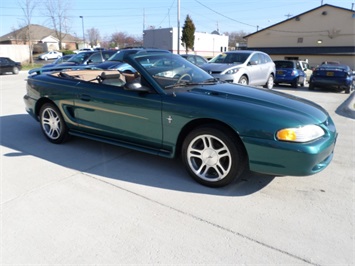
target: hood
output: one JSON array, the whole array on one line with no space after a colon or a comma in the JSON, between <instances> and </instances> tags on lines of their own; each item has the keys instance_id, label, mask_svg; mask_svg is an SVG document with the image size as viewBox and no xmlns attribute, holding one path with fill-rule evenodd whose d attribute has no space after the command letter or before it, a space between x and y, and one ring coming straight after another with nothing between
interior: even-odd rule
<instances>
[{"instance_id":1,"label":"hood","mask_svg":"<svg viewBox=\"0 0 355 266\"><path fill-rule=\"evenodd\" d=\"M200 67L203 69L207 72L211 71L212 72L221 72L231 68L233 68L237 66L239 66L242 64L235 64L217 63L207 63L205 64L204 64Z\"/></svg>"},{"instance_id":2,"label":"hood","mask_svg":"<svg viewBox=\"0 0 355 266\"><path fill-rule=\"evenodd\" d=\"M227 108L230 113L232 113L243 116L247 119L255 119L264 121L267 124L279 124L293 126L297 126L307 124L320 124L325 122L328 117L328 113L322 107L311 101L280 92L266 89L227 83L218 83L215 85L195 88L190 91L192 94L206 95L206 97L211 97L210 104L215 104L220 103L225 112Z\"/></svg>"}]
</instances>

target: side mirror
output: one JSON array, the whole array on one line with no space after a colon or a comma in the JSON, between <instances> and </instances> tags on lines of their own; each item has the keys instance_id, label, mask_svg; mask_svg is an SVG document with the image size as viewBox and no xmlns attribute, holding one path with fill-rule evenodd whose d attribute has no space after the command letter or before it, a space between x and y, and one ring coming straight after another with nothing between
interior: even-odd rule
<instances>
[{"instance_id":1,"label":"side mirror","mask_svg":"<svg viewBox=\"0 0 355 266\"><path fill-rule=\"evenodd\" d=\"M137 82L129 82L131 83L126 83L125 86L128 90L143 92L149 92L150 90L149 88L141 85L141 83Z\"/></svg>"},{"instance_id":2,"label":"side mirror","mask_svg":"<svg viewBox=\"0 0 355 266\"><path fill-rule=\"evenodd\" d=\"M250 61L249 64L252 65L258 65L258 62L256 61Z\"/></svg>"}]
</instances>

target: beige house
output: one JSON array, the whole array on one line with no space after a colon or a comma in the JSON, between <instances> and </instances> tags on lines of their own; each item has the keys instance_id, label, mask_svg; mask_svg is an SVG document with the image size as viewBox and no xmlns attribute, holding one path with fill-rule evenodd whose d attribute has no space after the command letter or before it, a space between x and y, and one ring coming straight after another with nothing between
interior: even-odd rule
<instances>
[{"instance_id":1,"label":"beige house","mask_svg":"<svg viewBox=\"0 0 355 266\"><path fill-rule=\"evenodd\" d=\"M31 38L34 45L34 53L40 53L59 49L59 41L56 36L55 31L49 28L40 25L30 24ZM21 44L28 44L27 35L27 27L22 28L17 30L9 33L0 37L0 44L12 45ZM79 42L83 42L81 40L69 34L65 34L62 41L62 45L63 49L73 50L77 49Z\"/></svg>"},{"instance_id":2,"label":"beige house","mask_svg":"<svg viewBox=\"0 0 355 266\"><path fill-rule=\"evenodd\" d=\"M342 8L332 5L326 4L298 15L269 27L246 36L248 49L259 50L263 51L269 54L273 60L282 59L308 60L310 66L316 66L325 61L339 61L350 66L353 69L355 69L355 14L354 10Z\"/></svg>"}]
</instances>

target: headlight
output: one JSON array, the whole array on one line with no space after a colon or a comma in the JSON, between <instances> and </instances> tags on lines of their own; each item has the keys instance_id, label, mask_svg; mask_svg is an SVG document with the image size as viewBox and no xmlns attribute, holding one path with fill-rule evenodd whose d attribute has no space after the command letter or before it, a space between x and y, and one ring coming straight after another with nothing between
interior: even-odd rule
<instances>
[{"instance_id":1,"label":"headlight","mask_svg":"<svg viewBox=\"0 0 355 266\"><path fill-rule=\"evenodd\" d=\"M227 73L224 74L234 74L238 72L240 70L237 68L233 69L231 69L225 72Z\"/></svg>"},{"instance_id":2,"label":"headlight","mask_svg":"<svg viewBox=\"0 0 355 266\"><path fill-rule=\"evenodd\" d=\"M281 141L302 142L306 142L314 140L318 138L319 138L325 134L324 130L320 127L316 125L305 125L307 126L296 128L287 128L279 130L276 135L277 139Z\"/></svg>"}]
</instances>

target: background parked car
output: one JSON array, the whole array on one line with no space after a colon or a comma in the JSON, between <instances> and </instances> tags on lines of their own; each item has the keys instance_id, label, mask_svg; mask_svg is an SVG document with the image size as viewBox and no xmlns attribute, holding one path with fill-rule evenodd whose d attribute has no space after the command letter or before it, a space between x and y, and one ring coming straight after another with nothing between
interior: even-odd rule
<instances>
[{"instance_id":1,"label":"background parked car","mask_svg":"<svg viewBox=\"0 0 355 266\"><path fill-rule=\"evenodd\" d=\"M171 53L167 50L157 49L134 48L125 48L118 51L112 56L104 62L95 66L98 68L105 69L111 69L111 70L120 68L120 67L123 63L123 59L125 55L129 54L144 53Z\"/></svg>"},{"instance_id":2,"label":"background parked car","mask_svg":"<svg viewBox=\"0 0 355 266\"><path fill-rule=\"evenodd\" d=\"M339 91L343 90L347 93L350 93L354 86L353 82L354 78L353 72L349 66L342 64L336 64L330 63L332 64L323 64L318 67L314 70L309 83L309 90L313 90L317 87L328 88L334 88Z\"/></svg>"},{"instance_id":3,"label":"background parked car","mask_svg":"<svg viewBox=\"0 0 355 266\"><path fill-rule=\"evenodd\" d=\"M298 61L288 60L276 60L274 61L276 68L276 73L274 82L277 86L280 83L284 83L291 84L293 88L297 88L299 84L304 87L306 84L306 75L302 69L301 65Z\"/></svg>"},{"instance_id":4,"label":"background parked car","mask_svg":"<svg viewBox=\"0 0 355 266\"><path fill-rule=\"evenodd\" d=\"M60 52L56 51L51 51L46 53L45 53L38 56L38 59L46 60L51 59L56 59L61 57L64 55Z\"/></svg>"},{"instance_id":5,"label":"background parked car","mask_svg":"<svg viewBox=\"0 0 355 266\"><path fill-rule=\"evenodd\" d=\"M83 52L76 54L73 56L67 61L63 63L59 64L59 66L69 66L82 65L91 55L95 53L94 51L86 51L88 52Z\"/></svg>"},{"instance_id":6,"label":"background parked car","mask_svg":"<svg viewBox=\"0 0 355 266\"><path fill-rule=\"evenodd\" d=\"M96 65L101 63L105 61L117 52L118 51L112 50L106 50L104 51L98 51L82 52L78 54L76 54L66 62L60 64L59 66L79 66Z\"/></svg>"},{"instance_id":7,"label":"background parked car","mask_svg":"<svg viewBox=\"0 0 355 266\"><path fill-rule=\"evenodd\" d=\"M91 48L81 48L83 49L75 50L72 52L76 54L83 52L87 52L92 51L94 50Z\"/></svg>"},{"instance_id":8,"label":"background parked car","mask_svg":"<svg viewBox=\"0 0 355 266\"><path fill-rule=\"evenodd\" d=\"M220 54L212 59L207 63L200 67L216 78L222 81L238 83L245 85L261 85L267 88L271 89L274 83L275 69L275 65L271 58L265 53L258 51L252 51L245 50L241 51L231 51Z\"/></svg>"},{"instance_id":9,"label":"background parked car","mask_svg":"<svg viewBox=\"0 0 355 266\"><path fill-rule=\"evenodd\" d=\"M51 64L47 64L43 66L44 68L53 67L59 64L63 63L67 61L74 56L72 55L74 54L69 54L71 55L66 55L59 58L52 63Z\"/></svg>"},{"instance_id":10,"label":"background parked car","mask_svg":"<svg viewBox=\"0 0 355 266\"><path fill-rule=\"evenodd\" d=\"M0 57L0 74L8 73L9 72L14 74L18 74L22 67L22 66L20 62L16 62L7 57Z\"/></svg>"},{"instance_id":11,"label":"background parked car","mask_svg":"<svg viewBox=\"0 0 355 266\"><path fill-rule=\"evenodd\" d=\"M107 60L118 51L114 50L108 50L98 51L94 50L97 51L94 53L87 59L81 64L85 65L89 65L98 64L103 62Z\"/></svg>"},{"instance_id":12,"label":"background parked car","mask_svg":"<svg viewBox=\"0 0 355 266\"><path fill-rule=\"evenodd\" d=\"M181 54L181 56L189 61L194 64L198 66L202 66L204 64L208 62L209 61L205 58L201 56L197 55L185 54Z\"/></svg>"}]
</instances>

